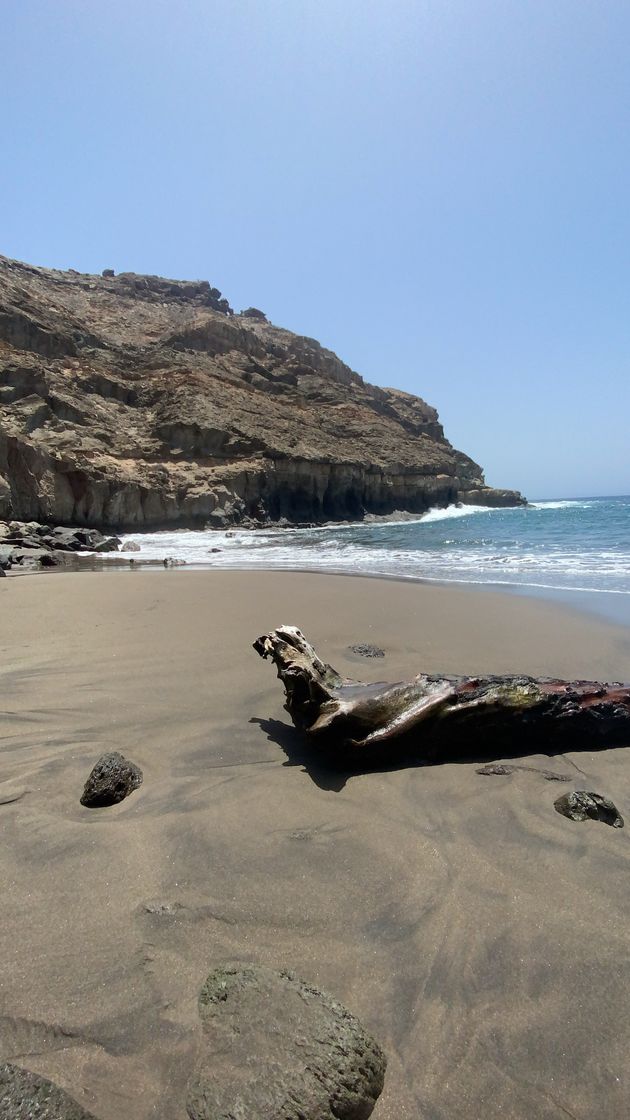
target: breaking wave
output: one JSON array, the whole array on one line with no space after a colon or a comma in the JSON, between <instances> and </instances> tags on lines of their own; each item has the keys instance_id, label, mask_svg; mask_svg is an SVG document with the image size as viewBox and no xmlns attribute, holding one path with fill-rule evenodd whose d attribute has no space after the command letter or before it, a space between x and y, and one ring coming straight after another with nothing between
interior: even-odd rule
<instances>
[{"instance_id":1,"label":"breaking wave","mask_svg":"<svg viewBox=\"0 0 630 1120\"><path fill-rule=\"evenodd\" d=\"M302 569L454 582L610 592L630 595L630 498L535 502L527 507L500 509L471 506L454 506L430 511L419 519L286 530L174 531L131 535L124 538L122 555L139 562L171 557L198 568Z\"/></svg>"}]
</instances>

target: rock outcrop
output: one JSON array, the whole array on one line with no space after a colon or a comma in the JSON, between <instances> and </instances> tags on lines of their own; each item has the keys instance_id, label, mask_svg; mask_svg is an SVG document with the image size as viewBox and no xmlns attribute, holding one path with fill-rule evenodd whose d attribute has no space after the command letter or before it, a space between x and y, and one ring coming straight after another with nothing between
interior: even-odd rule
<instances>
[{"instance_id":1,"label":"rock outcrop","mask_svg":"<svg viewBox=\"0 0 630 1120\"><path fill-rule=\"evenodd\" d=\"M0 519L105 528L193 526L270 522L308 523L386 515L395 510L417 512L458 501L509 506L524 501L517 492L488 489L480 467L446 440L435 409L408 393L368 385L334 354L314 341L274 326L254 307L237 316L218 290L205 281L183 282L132 274L94 276L36 268L0 257Z\"/></svg>"},{"instance_id":2,"label":"rock outcrop","mask_svg":"<svg viewBox=\"0 0 630 1120\"><path fill-rule=\"evenodd\" d=\"M39 565L45 567L55 566L76 553L98 554L116 552L122 543L118 537L105 537L98 529L43 525L36 522L0 522L0 573L13 566L30 567Z\"/></svg>"}]
</instances>

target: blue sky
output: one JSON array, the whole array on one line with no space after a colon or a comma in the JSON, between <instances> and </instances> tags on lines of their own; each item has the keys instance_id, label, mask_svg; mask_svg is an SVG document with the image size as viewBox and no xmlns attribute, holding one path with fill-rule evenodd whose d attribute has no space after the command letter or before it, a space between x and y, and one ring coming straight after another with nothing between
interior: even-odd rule
<instances>
[{"instance_id":1,"label":"blue sky","mask_svg":"<svg viewBox=\"0 0 630 1120\"><path fill-rule=\"evenodd\" d=\"M518 487L532 497L630 492L630 269L630 4L611 0L128 0L5 0L0 12L3 47L3 124L0 143L1 252L36 264L98 272L105 267L212 281L237 309L254 303L280 325L316 337L371 381L416 392L438 408L450 440L483 464L490 483Z\"/></svg>"}]
</instances>

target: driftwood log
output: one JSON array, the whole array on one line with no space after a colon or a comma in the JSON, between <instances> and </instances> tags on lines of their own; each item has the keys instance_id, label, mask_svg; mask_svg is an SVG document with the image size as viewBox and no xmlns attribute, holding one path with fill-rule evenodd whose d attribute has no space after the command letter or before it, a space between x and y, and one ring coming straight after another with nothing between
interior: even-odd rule
<instances>
[{"instance_id":1,"label":"driftwood log","mask_svg":"<svg viewBox=\"0 0 630 1120\"><path fill-rule=\"evenodd\" d=\"M295 725L339 757L367 763L397 747L429 761L448 755L492 757L496 752L516 754L560 751L630 744L630 685L512 676L465 677L421 674L408 682L365 684L343 678L329 665L323 662L298 628L284 625L254 641L254 648L262 658L273 660L286 692L285 707Z\"/></svg>"}]
</instances>

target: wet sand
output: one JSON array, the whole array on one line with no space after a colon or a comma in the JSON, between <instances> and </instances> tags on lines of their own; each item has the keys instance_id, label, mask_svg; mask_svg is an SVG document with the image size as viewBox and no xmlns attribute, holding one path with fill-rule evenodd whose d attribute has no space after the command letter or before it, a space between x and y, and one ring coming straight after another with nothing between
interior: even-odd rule
<instances>
[{"instance_id":1,"label":"wet sand","mask_svg":"<svg viewBox=\"0 0 630 1120\"><path fill-rule=\"evenodd\" d=\"M377 1037L390 1058L385 1088L373 1114L375 1120L591 1120L630 1114L628 993L630 984L630 754L620 749L551 757L533 752L523 763L571 775L571 783L546 782L535 770L482 778L477 760L343 777L318 766L288 722L276 673L251 650L253 638L281 623L299 624L321 655L350 677L394 680L423 670L468 673L515 672L603 679L630 679L630 632L544 601L426 585L302 573L168 571L49 575L0 582L1 691L0 864L2 886L0 1055L52 1078L102 1120L185 1120L184 1093L198 1043L197 993L209 970L231 959L290 967L343 1001ZM89 811L78 800L93 761L105 750L120 750L144 770L144 785L119 807ZM575 787L610 795L629 822L621 831L595 822L575 824L553 811L554 798ZM387 657L368 661L347 649L360 641L381 646Z\"/></svg>"}]
</instances>

